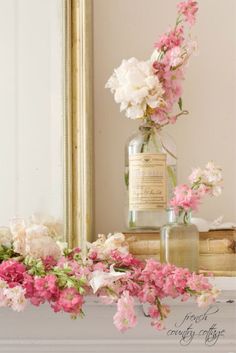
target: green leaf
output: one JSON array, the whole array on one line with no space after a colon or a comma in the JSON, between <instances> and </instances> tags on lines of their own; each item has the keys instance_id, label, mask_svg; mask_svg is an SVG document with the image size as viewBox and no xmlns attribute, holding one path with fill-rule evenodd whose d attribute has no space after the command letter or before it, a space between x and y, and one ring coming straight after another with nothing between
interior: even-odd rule
<instances>
[{"instance_id":1,"label":"green leaf","mask_svg":"<svg viewBox=\"0 0 236 353\"><path fill-rule=\"evenodd\" d=\"M183 102L181 96L178 101L178 105L181 111L183 110Z\"/></svg>"}]
</instances>

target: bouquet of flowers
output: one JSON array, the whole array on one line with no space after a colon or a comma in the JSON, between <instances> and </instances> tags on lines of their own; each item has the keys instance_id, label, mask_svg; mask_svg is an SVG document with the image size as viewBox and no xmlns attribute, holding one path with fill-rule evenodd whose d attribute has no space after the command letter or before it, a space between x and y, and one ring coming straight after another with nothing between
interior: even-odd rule
<instances>
[{"instance_id":1,"label":"bouquet of flowers","mask_svg":"<svg viewBox=\"0 0 236 353\"><path fill-rule=\"evenodd\" d=\"M100 235L97 241L89 245L87 256L83 256L79 248L71 250L56 240L48 226L15 220L9 228L0 229L0 307L9 307L16 311L22 311L28 302L37 306L47 302L56 313L62 311L68 313L74 318L84 315L83 306L86 296L96 295L105 304L117 303L117 311L114 317L114 325L122 332L135 326L137 322L137 317L135 311L135 303L148 304L151 324L156 330L164 329L164 319L169 315L170 307L162 303L162 299L181 297L183 301L194 296L199 306L207 305L214 302L220 292L211 285L206 277L192 273L188 270L171 265L163 264L153 260L142 262L130 254L124 235L120 233L108 236Z\"/></svg>"},{"instance_id":2,"label":"bouquet of flowers","mask_svg":"<svg viewBox=\"0 0 236 353\"><path fill-rule=\"evenodd\" d=\"M185 31L187 27L191 28L195 22L198 9L197 1L191 0L181 2L177 5L178 11L176 22L173 28L161 36L155 44L155 49L151 57L146 61L140 61L134 57L127 60L123 60L121 64L114 72L106 84L106 88L109 88L114 95L115 101L120 104L120 110L125 112L127 118L144 120L152 125L161 126L176 122L177 118L188 113L183 107L182 98L182 85L184 78L185 69L189 59L196 47L196 42L192 40L190 36L186 37ZM178 104L180 110L177 114L174 110L176 104Z\"/></svg>"}]
</instances>

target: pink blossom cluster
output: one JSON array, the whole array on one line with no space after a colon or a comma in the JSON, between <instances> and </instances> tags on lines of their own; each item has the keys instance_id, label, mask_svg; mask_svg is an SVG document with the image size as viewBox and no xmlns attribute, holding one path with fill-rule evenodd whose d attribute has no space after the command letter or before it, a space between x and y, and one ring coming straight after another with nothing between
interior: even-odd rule
<instances>
[{"instance_id":1,"label":"pink blossom cluster","mask_svg":"<svg viewBox=\"0 0 236 353\"><path fill-rule=\"evenodd\" d=\"M182 85L184 78L184 72L189 58L193 52L196 46L195 42L189 39L185 40L185 31L184 22L192 26L195 22L198 9L197 2L192 0L188 0L178 4L178 17L175 26L166 33L163 34L155 44L156 51L154 52L153 69L162 85L164 92L163 98L164 102L163 106L157 108L152 111L151 118L154 122L160 125L165 125L171 123L175 123L178 117L184 114L187 114L187 111L183 111L182 106ZM174 107L177 102L179 105L180 113L176 114L173 113Z\"/></svg>"},{"instance_id":2,"label":"pink blossom cluster","mask_svg":"<svg viewBox=\"0 0 236 353\"><path fill-rule=\"evenodd\" d=\"M170 201L170 205L175 209L177 213L182 210L186 212L195 211L197 211L201 200L202 193L200 194L198 190L195 190L186 184L181 184L174 189L174 196L172 200Z\"/></svg>"},{"instance_id":3,"label":"pink blossom cluster","mask_svg":"<svg viewBox=\"0 0 236 353\"><path fill-rule=\"evenodd\" d=\"M190 26L194 25L196 20L196 14L198 10L198 6L197 1L193 0L190 0L181 2L177 5L179 12L180 16L182 14L187 22L188 22Z\"/></svg>"},{"instance_id":4,"label":"pink blossom cluster","mask_svg":"<svg viewBox=\"0 0 236 353\"><path fill-rule=\"evenodd\" d=\"M17 311L23 311L28 300L35 307L47 302L55 312L61 311L70 313L72 317L83 316L83 307L85 295L95 295L101 299L104 304L117 303L117 311L114 317L114 323L118 330L123 332L137 324L137 316L135 312L136 303L148 303L151 324L156 330L164 329L164 320L169 315L170 309L167 305L162 304L162 300L168 297L175 298L180 297L185 301L191 296L195 297L199 306L206 305L215 301L218 292L208 281L204 276L193 273L186 269L178 268L173 265L162 264L154 260L140 261L128 252L123 252L113 247L114 243L120 244L124 234L117 234L109 237L110 253L106 247L105 255L101 253L101 238L95 245L90 248L86 260L82 257L79 249L67 250L61 258L56 260L51 258L46 259L18 258L11 258L0 263L0 306L10 307Z\"/></svg>"},{"instance_id":5,"label":"pink blossom cluster","mask_svg":"<svg viewBox=\"0 0 236 353\"><path fill-rule=\"evenodd\" d=\"M184 184L177 186L174 190L174 196L170 202L170 206L174 208L177 215L186 212L197 211L200 203L203 197L207 195L212 196L219 196L222 191L222 172L221 168L217 166L212 162L208 162L204 169L198 168L193 169L192 173L189 177L190 185Z\"/></svg>"}]
</instances>

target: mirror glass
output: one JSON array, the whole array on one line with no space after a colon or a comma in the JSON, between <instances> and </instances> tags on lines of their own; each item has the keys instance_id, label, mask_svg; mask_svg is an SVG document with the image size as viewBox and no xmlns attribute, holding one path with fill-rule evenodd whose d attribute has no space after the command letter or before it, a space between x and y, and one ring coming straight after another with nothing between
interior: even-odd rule
<instances>
[{"instance_id":1,"label":"mirror glass","mask_svg":"<svg viewBox=\"0 0 236 353\"><path fill-rule=\"evenodd\" d=\"M1 100L0 107L0 137L1 141L0 158L1 171L0 194L0 224L6 225L13 216L27 217L35 213L49 215L63 222L64 206L63 196L64 170L64 160L63 156L64 146L63 130L64 118L64 17L64 0L0 0L0 39L2 50L0 61L1 74L0 87Z\"/></svg>"},{"instance_id":2,"label":"mirror glass","mask_svg":"<svg viewBox=\"0 0 236 353\"><path fill-rule=\"evenodd\" d=\"M199 0L199 11L196 24L193 28L193 36L197 38L199 48L195 57L193 56L187 69L183 96L184 108L190 112L188 116L181 118L174 126L169 126L165 129L176 141L178 153L178 183L185 183L193 167L203 167L210 159L223 168L224 186L223 194L218 198L207 199L202 206L198 215L209 220L213 220L220 216L224 216L224 221L236 221L236 165L235 161L236 151L235 137L236 127L236 28L235 24L236 14L236 2L232 0ZM93 32L94 38L94 112L95 178L95 234L125 230L125 220L124 147L128 138L137 128L137 122L129 120L121 113L110 92L103 87L115 68L119 66L122 60L134 57L140 60L147 60L153 51L153 47L159 36L165 32L175 21L177 0L128 0L94 0Z\"/></svg>"}]
</instances>

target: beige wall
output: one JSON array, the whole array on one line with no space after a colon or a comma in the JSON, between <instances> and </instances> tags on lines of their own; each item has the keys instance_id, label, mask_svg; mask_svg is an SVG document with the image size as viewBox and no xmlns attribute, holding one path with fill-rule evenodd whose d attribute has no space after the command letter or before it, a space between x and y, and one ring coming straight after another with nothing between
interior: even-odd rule
<instances>
[{"instance_id":1,"label":"beige wall","mask_svg":"<svg viewBox=\"0 0 236 353\"><path fill-rule=\"evenodd\" d=\"M225 220L236 220L236 145L235 141L236 129L236 91L235 87L236 77L236 28L235 24L236 14L236 0L200 0L200 9L197 25L193 28L199 43L199 53L197 57L193 57L187 72L184 93L184 107L190 110L190 115L168 129L176 141L178 150L178 170L179 182L184 182L192 167L204 165L207 161L212 159L223 167L225 185L223 195L218 199L207 200L201 208L200 215L208 219L213 219L221 215L225 215ZM124 229L124 186L123 182L124 146L127 139L137 126L136 122L130 121L121 114L118 107L109 91L104 89L104 85L115 67L119 65L122 59L134 56L142 60L147 59L153 50L153 44L159 36L175 19L175 8L176 0L94 0L94 56L95 166L95 233L106 232Z\"/></svg>"}]
</instances>

